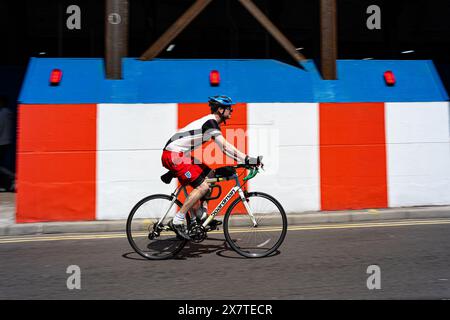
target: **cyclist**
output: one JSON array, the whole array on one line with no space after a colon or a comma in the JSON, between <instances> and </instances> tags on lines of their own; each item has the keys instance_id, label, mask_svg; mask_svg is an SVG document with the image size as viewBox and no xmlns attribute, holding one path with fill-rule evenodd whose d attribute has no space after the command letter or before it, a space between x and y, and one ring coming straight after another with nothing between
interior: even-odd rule
<instances>
[{"instance_id":1,"label":"cyclist","mask_svg":"<svg viewBox=\"0 0 450 320\"><path fill-rule=\"evenodd\" d=\"M231 98L227 96L222 95L210 97L208 102L211 110L211 114L194 121L176 132L169 140L164 147L162 157L162 165L169 170L178 178L181 184L187 184L192 185L193 189L186 199L183 205L170 223L172 227L179 237L190 240L184 220L186 213L192 208L196 211L196 215L203 221L207 218L207 200L204 198L210 193L210 185L204 180L208 177L214 177L214 172L209 167L193 158L192 151L200 146L207 141L213 139L218 145L223 153L240 163L257 165L261 165L261 157L250 157L237 149L224 138L220 130L220 124L226 124L226 120L230 119L233 111L233 103ZM217 225L219 221L212 221L210 225Z\"/></svg>"}]
</instances>

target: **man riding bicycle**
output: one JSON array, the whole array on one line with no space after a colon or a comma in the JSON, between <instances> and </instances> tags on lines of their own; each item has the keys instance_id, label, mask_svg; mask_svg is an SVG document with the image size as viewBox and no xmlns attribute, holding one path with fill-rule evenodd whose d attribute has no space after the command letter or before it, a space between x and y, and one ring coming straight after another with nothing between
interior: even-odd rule
<instances>
[{"instance_id":1,"label":"man riding bicycle","mask_svg":"<svg viewBox=\"0 0 450 320\"><path fill-rule=\"evenodd\" d=\"M233 103L230 97L224 95L209 97L209 105L211 110L211 114L194 121L176 132L169 140L164 147L162 157L162 165L169 170L179 179L180 183L184 185L189 184L194 188L186 199L183 205L170 223L177 234L177 235L185 239L190 240L186 225L184 223L185 215L191 208L194 209L198 217L203 221L207 218L208 200L204 198L207 197L211 189L205 179L214 176L214 171L210 169L207 165L200 163L192 157L192 151L200 146L204 143L212 139L218 144L223 153L239 163L261 165L261 157L254 158L244 154L227 141L223 136L220 130L220 124L226 124L226 120L230 119L233 111ZM211 223L217 225L217 220Z\"/></svg>"}]
</instances>

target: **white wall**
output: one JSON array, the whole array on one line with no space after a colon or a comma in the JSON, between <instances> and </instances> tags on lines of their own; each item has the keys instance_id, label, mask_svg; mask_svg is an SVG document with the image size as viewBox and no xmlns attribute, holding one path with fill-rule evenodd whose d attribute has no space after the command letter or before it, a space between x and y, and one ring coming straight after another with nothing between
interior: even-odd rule
<instances>
[{"instance_id":1,"label":"white wall","mask_svg":"<svg viewBox=\"0 0 450 320\"><path fill-rule=\"evenodd\" d=\"M266 170L249 182L249 190L266 192L272 195L280 201L287 212L320 210L319 127L319 115L318 104L314 103L249 103L248 108L248 151L251 156L263 155Z\"/></svg>"},{"instance_id":2,"label":"white wall","mask_svg":"<svg viewBox=\"0 0 450 320\"><path fill-rule=\"evenodd\" d=\"M387 103L385 108L386 120L387 163L388 179L388 191L389 207L450 204L450 139L449 116L449 104L445 102L422 103Z\"/></svg>"},{"instance_id":3,"label":"white wall","mask_svg":"<svg viewBox=\"0 0 450 320\"><path fill-rule=\"evenodd\" d=\"M162 149L167 141L176 130L177 126L177 104L98 104L97 129L97 220L108 219L126 219L134 204L144 197L156 193L170 193L176 188L176 182L174 179L171 185L166 185L159 179L167 170L162 167L161 160Z\"/></svg>"},{"instance_id":4,"label":"white wall","mask_svg":"<svg viewBox=\"0 0 450 320\"><path fill-rule=\"evenodd\" d=\"M161 182L160 177L165 171L160 162L161 153L166 141L177 128L177 104L100 104L98 108L97 155L97 219L125 219L134 204L145 196L156 193L170 193L176 188L176 179L168 186ZM279 200L287 212L320 211L319 110L319 105L315 103L249 103L247 108L248 114L248 151L251 156L263 155L266 170L248 183L250 191L267 192ZM450 149L449 106L448 102L430 103L386 103L385 112L386 124L388 199L389 207L450 204Z\"/></svg>"}]
</instances>

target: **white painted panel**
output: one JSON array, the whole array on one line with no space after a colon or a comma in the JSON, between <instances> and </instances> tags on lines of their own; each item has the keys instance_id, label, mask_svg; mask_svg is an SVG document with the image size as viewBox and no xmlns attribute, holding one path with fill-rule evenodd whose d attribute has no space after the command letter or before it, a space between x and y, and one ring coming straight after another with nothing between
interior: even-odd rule
<instances>
[{"instance_id":1,"label":"white painted panel","mask_svg":"<svg viewBox=\"0 0 450 320\"><path fill-rule=\"evenodd\" d=\"M318 130L319 132L318 104L310 103L286 103L258 104L248 104L248 145L249 154L254 156L259 155L264 155L265 171L249 182L249 191L260 191L269 193L279 200L287 212L315 211L320 209L319 141Z\"/></svg>"},{"instance_id":2,"label":"white painted panel","mask_svg":"<svg viewBox=\"0 0 450 320\"><path fill-rule=\"evenodd\" d=\"M415 103L386 103L386 123L387 143L393 143L446 142L450 142L449 121L449 107L447 102L419 102Z\"/></svg>"},{"instance_id":3,"label":"white painted panel","mask_svg":"<svg viewBox=\"0 0 450 320\"><path fill-rule=\"evenodd\" d=\"M160 176L168 171L161 164L161 151L150 150L148 151L99 151L97 155L99 164L98 168L97 191L97 220L114 219L126 219L133 206L141 199L149 195L158 193L169 194L176 188L176 179L173 180L171 185L166 185L160 180Z\"/></svg>"},{"instance_id":4,"label":"white painted panel","mask_svg":"<svg viewBox=\"0 0 450 320\"><path fill-rule=\"evenodd\" d=\"M450 143L438 143L426 144L422 143L420 144L390 144L387 146L388 158L388 183L389 207L394 207L424 205L439 205L450 204Z\"/></svg>"},{"instance_id":5,"label":"white painted panel","mask_svg":"<svg viewBox=\"0 0 450 320\"><path fill-rule=\"evenodd\" d=\"M248 103L248 125L249 129L256 127L261 128L270 127L280 131L280 145L286 146L301 145L318 145L318 127L319 123L318 112L318 104L314 103Z\"/></svg>"},{"instance_id":6,"label":"white painted panel","mask_svg":"<svg viewBox=\"0 0 450 320\"><path fill-rule=\"evenodd\" d=\"M171 136L176 130L177 120L177 104L98 104L98 150L137 150L162 149Z\"/></svg>"},{"instance_id":7,"label":"white painted panel","mask_svg":"<svg viewBox=\"0 0 450 320\"><path fill-rule=\"evenodd\" d=\"M162 147L176 129L177 123L177 104L167 105L169 104L159 105L148 104L146 105L99 105L97 141L98 141L97 162L97 220L112 219L126 219L134 204L146 196L157 193L169 194L176 188L176 178L171 185L166 185L160 180L160 176L168 171L161 164Z\"/></svg>"},{"instance_id":8,"label":"white painted panel","mask_svg":"<svg viewBox=\"0 0 450 320\"><path fill-rule=\"evenodd\" d=\"M428 205L439 205L450 204L450 155L448 103L386 103L386 135L387 147L388 191L389 207Z\"/></svg>"}]
</instances>

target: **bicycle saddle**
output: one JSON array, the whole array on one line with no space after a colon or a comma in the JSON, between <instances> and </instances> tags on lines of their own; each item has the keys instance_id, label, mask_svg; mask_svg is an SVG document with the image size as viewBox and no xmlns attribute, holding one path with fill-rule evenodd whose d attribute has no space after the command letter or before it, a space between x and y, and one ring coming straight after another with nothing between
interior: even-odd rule
<instances>
[{"instance_id":1,"label":"bicycle saddle","mask_svg":"<svg viewBox=\"0 0 450 320\"><path fill-rule=\"evenodd\" d=\"M170 184L173 178L175 177L171 171L169 171L161 176L161 180L166 184Z\"/></svg>"}]
</instances>

